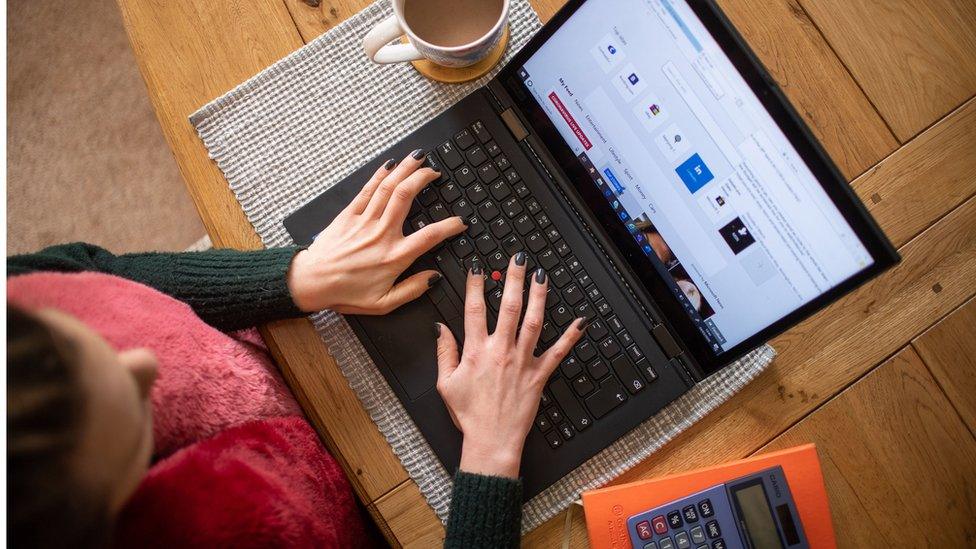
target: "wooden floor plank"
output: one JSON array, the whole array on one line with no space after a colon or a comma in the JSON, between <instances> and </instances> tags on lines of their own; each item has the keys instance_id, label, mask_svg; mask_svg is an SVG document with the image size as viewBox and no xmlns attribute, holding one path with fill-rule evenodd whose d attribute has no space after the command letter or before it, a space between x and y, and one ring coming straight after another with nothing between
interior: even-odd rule
<instances>
[{"instance_id":1,"label":"wooden floor plank","mask_svg":"<svg viewBox=\"0 0 976 549\"><path fill-rule=\"evenodd\" d=\"M962 422L913 348L909 346L763 448L760 453L782 449L809 442L816 444L823 463L824 475L839 547L972 547L976 542L976 465L976 440Z\"/></svg>"},{"instance_id":2,"label":"wooden floor plank","mask_svg":"<svg viewBox=\"0 0 976 549\"><path fill-rule=\"evenodd\" d=\"M834 49L902 142L906 141L975 94L976 88L976 3L971 0L799 0Z\"/></svg>"},{"instance_id":3,"label":"wooden floor plank","mask_svg":"<svg viewBox=\"0 0 976 549\"><path fill-rule=\"evenodd\" d=\"M936 325L914 340L913 345L972 432L976 434L976 299L972 299Z\"/></svg>"},{"instance_id":4,"label":"wooden floor plank","mask_svg":"<svg viewBox=\"0 0 976 549\"><path fill-rule=\"evenodd\" d=\"M854 181L854 188L865 203L870 204L871 213L896 245L903 244L929 226L932 222L953 209L976 193L976 98L968 102Z\"/></svg>"},{"instance_id":5,"label":"wooden floor plank","mask_svg":"<svg viewBox=\"0 0 976 549\"><path fill-rule=\"evenodd\" d=\"M903 263L771 342L780 354L769 368L740 392L651 457L614 480L614 485L739 458L752 452L813 410L826 398L842 389L976 293L976 198L972 198L902 248ZM527 541L541 547L550 544L559 535L563 518L562 514L529 534Z\"/></svg>"}]
</instances>

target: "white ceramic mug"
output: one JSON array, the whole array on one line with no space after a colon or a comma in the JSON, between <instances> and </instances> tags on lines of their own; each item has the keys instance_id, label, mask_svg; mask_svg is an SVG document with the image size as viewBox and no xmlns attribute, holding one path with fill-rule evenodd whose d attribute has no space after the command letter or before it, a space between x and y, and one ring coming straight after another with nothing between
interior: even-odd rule
<instances>
[{"instance_id":1,"label":"white ceramic mug","mask_svg":"<svg viewBox=\"0 0 976 549\"><path fill-rule=\"evenodd\" d=\"M509 11L510 0L504 0L498 19L488 32L476 40L464 45L449 47L434 45L419 38L406 23L404 16L404 5L407 0L391 0L394 14L374 27L364 38L363 45L366 55L375 63L386 64L417 60L425 58L437 64L448 67L463 67L475 64L485 58L499 42L504 35ZM444 13L443 19L447 25L452 17L463 17L464 14L450 14ZM404 35L409 38L409 43L389 44L394 40Z\"/></svg>"}]
</instances>

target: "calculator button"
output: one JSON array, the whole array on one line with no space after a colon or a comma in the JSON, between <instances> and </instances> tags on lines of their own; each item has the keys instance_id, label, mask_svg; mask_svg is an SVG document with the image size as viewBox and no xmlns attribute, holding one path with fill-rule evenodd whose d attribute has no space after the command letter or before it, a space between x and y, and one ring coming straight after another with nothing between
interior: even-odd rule
<instances>
[{"instance_id":1,"label":"calculator button","mask_svg":"<svg viewBox=\"0 0 976 549\"><path fill-rule=\"evenodd\" d=\"M668 522L669 526L673 529L680 528L683 524L682 520L681 515L678 511L673 511L667 514Z\"/></svg>"},{"instance_id":2,"label":"calculator button","mask_svg":"<svg viewBox=\"0 0 976 549\"><path fill-rule=\"evenodd\" d=\"M683 516L686 523L693 523L699 520L695 505L690 505L682 509Z\"/></svg>"},{"instance_id":3,"label":"calculator button","mask_svg":"<svg viewBox=\"0 0 976 549\"><path fill-rule=\"evenodd\" d=\"M697 544L705 543L706 539L704 532L701 526L696 526L690 530L690 533L692 541Z\"/></svg>"},{"instance_id":4,"label":"calculator button","mask_svg":"<svg viewBox=\"0 0 976 549\"><path fill-rule=\"evenodd\" d=\"M719 538L721 535L721 531L718 523L716 520L712 520L705 525L706 530L708 537L712 539Z\"/></svg>"},{"instance_id":5,"label":"calculator button","mask_svg":"<svg viewBox=\"0 0 976 549\"><path fill-rule=\"evenodd\" d=\"M687 532L682 531L675 534L674 538L677 549L690 549L691 545Z\"/></svg>"},{"instance_id":6,"label":"calculator button","mask_svg":"<svg viewBox=\"0 0 976 549\"><path fill-rule=\"evenodd\" d=\"M673 543L670 537L665 537L659 540L659 545L660 549L674 549Z\"/></svg>"},{"instance_id":7,"label":"calculator button","mask_svg":"<svg viewBox=\"0 0 976 549\"><path fill-rule=\"evenodd\" d=\"M706 499L698 503L698 507L701 515L704 518L708 518L714 516L714 511L711 503L709 499Z\"/></svg>"},{"instance_id":8,"label":"calculator button","mask_svg":"<svg viewBox=\"0 0 976 549\"><path fill-rule=\"evenodd\" d=\"M712 543L712 549L726 549L727 546L722 538L719 538Z\"/></svg>"},{"instance_id":9,"label":"calculator button","mask_svg":"<svg viewBox=\"0 0 976 549\"><path fill-rule=\"evenodd\" d=\"M642 540L647 540L654 536L649 522L645 520L637 523L636 528L638 535Z\"/></svg>"},{"instance_id":10,"label":"calculator button","mask_svg":"<svg viewBox=\"0 0 976 549\"><path fill-rule=\"evenodd\" d=\"M660 515L653 518L652 522L654 530L657 534L665 534L668 530L666 521L664 515Z\"/></svg>"}]
</instances>

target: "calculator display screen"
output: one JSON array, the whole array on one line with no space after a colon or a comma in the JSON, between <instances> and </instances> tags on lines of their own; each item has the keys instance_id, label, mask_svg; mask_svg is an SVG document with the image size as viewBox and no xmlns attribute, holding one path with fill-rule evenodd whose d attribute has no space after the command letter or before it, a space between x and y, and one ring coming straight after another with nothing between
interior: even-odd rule
<instances>
[{"instance_id":1,"label":"calculator display screen","mask_svg":"<svg viewBox=\"0 0 976 549\"><path fill-rule=\"evenodd\" d=\"M756 549L782 549L783 547L762 483L756 483L734 490L733 494L738 505L739 514L745 525L752 547Z\"/></svg>"}]
</instances>

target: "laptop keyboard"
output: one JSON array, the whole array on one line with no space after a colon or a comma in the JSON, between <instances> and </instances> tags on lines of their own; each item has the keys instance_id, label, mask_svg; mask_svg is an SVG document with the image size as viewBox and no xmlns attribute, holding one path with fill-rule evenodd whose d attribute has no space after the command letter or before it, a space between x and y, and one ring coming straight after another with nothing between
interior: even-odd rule
<instances>
[{"instance_id":1,"label":"laptop keyboard","mask_svg":"<svg viewBox=\"0 0 976 549\"><path fill-rule=\"evenodd\" d=\"M434 261L462 304L467 274L476 256L487 273L485 290L490 319L494 323L502 296L504 275L511 256L520 250L528 253L527 273L541 265L549 277L546 314L537 352L545 351L571 322L578 317L593 318L585 334L550 379L543 394L535 425L551 447L557 450L657 379L657 374L551 220L483 124L479 120L428 151L427 163L443 175L420 193L411 210L405 229L408 233L452 216L462 216L469 224L467 231L447 242L434 252ZM437 302L446 318L455 318L461 313L447 299Z\"/></svg>"}]
</instances>

